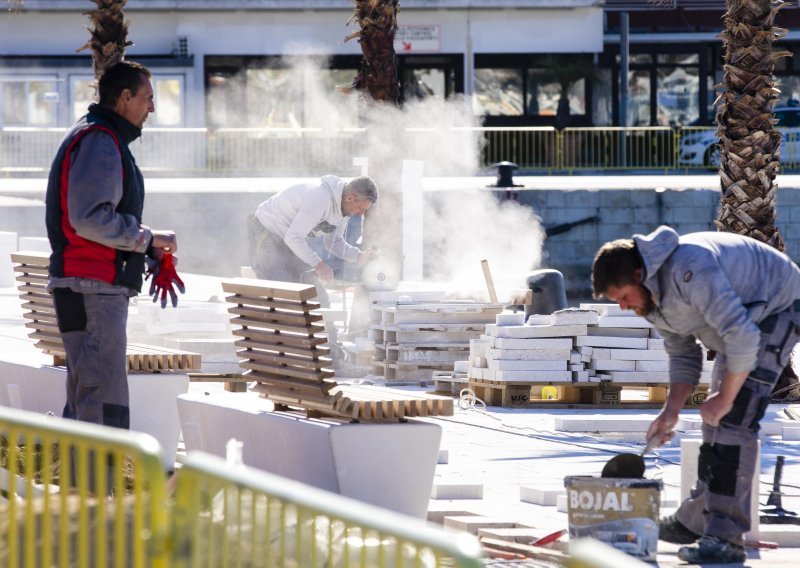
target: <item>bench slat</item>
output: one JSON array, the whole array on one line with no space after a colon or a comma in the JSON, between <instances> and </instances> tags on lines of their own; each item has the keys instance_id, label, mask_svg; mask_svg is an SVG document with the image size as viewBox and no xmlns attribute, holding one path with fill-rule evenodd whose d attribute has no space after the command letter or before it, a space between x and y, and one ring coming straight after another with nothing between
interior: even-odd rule
<instances>
[{"instance_id":1,"label":"bench slat","mask_svg":"<svg viewBox=\"0 0 800 568\"><path fill-rule=\"evenodd\" d=\"M295 333L299 335L305 335L312 336L319 333L324 333L325 329L324 325L316 325L312 324L304 326L302 325L292 325L287 323L277 322L269 322L256 320L240 316L231 318L231 324L243 327L274 330L282 332L288 332Z\"/></svg>"},{"instance_id":2,"label":"bench slat","mask_svg":"<svg viewBox=\"0 0 800 568\"><path fill-rule=\"evenodd\" d=\"M283 322L303 326L323 320L322 314L308 314L301 312L292 312L267 309L256 307L245 307L237 305L233 306L228 309L229 313L246 317L251 320L271 322Z\"/></svg>"},{"instance_id":3,"label":"bench slat","mask_svg":"<svg viewBox=\"0 0 800 568\"><path fill-rule=\"evenodd\" d=\"M317 295L316 288L312 285L299 284L264 280L240 278L222 282L223 290L228 293L239 294L244 296L251 295L255 296L298 301L302 302L314 299Z\"/></svg>"},{"instance_id":4,"label":"bench slat","mask_svg":"<svg viewBox=\"0 0 800 568\"><path fill-rule=\"evenodd\" d=\"M12 262L20 264L30 265L40 267L47 269L49 266L49 253L38 252L34 251L19 251L11 253Z\"/></svg>"},{"instance_id":5,"label":"bench slat","mask_svg":"<svg viewBox=\"0 0 800 568\"><path fill-rule=\"evenodd\" d=\"M26 273L15 276L15 280L19 282L24 282L29 283L33 285L40 285L45 287L50 277L45 274L43 275L39 274Z\"/></svg>"},{"instance_id":6,"label":"bench slat","mask_svg":"<svg viewBox=\"0 0 800 568\"><path fill-rule=\"evenodd\" d=\"M295 367L318 370L322 370L323 366L328 367L332 364L332 360L329 358L310 359L287 354L282 355L274 352L268 352L246 349L237 351L237 356L243 359L247 359L259 362L278 364L288 364Z\"/></svg>"},{"instance_id":7,"label":"bench slat","mask_svg":"<svg viewBox=\"0 0 800 568\"><path fill-rule=\"evenodd\" d=\"M335 382L323 381L316 383L312 383L300 379L287 377L256 370L250 370L244 376L248 377L248 380L257 380L264 388L261 392L265 392L269 389L274 390L296 390L312 396L322 394L328 397L328 392L332 390L337 386Z\"/></svg>"},{"instance_id":8,"label":"bench slat","mask_svg":"<svg viewBox=\"0 0 800 568\"><path fill-rule=\"evenodd\" d=\"M280 346L285 345L296 347L304 347L308 349L312 349L329 341L326 337L301 337L276 332L274 333L249 328L247 329L235 329L231 331L233 335L254 341L259 341L267 344Z\"/></svg>"},{"instance_id":9,"label":"bench slat","mask_svg":"<svg viewBox=\"0 0 800 568\"><path fill-rule=\"evenodd\" d=\"M318 385L322 383L323 379L332 377L336 374L331 370L308 371L303 369L279 365L271 365L248 360L239 362L240 366L245 369L252 370L273 375L277 377L295 378Z\"/></svg>"},{"instance_id":10,"label":"bench slat","mask_svg":"<svg viewBox=\"0 0 800 568\"><path fill-rule=\"evenodd\" d=\"M247 296L238 295L227 296L225 300L229 303L245 306L250 306L279 309L295 312L309 314L321 308L320 302L299 302L267 298L259 296Z\"/></svg>"},{"instance_id":11,"label":"bench slat","mask_svg":"<svg viewBox=\"0 0 800 568\"><path fill-rule=\"evenodd\" d=\"M250 349L258 349L290 354L310 357L312 360L329 355L330 351L329 347L318 346L311 349L303 347L296 347L284 344L279 345L275 344L269 344L259 341L254 341L246 339L242 339L234 341L234 346L238 347L242 347Z\"/></svg>"}]
</instances>

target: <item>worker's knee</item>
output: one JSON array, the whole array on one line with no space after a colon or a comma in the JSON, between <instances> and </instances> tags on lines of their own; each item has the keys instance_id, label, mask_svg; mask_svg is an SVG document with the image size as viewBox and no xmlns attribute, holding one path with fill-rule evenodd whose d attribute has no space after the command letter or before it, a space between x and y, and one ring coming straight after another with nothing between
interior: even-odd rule
<instances>
[{"instance_id":1,"label":"worker's knee","mask_svg":"<svg viewBox=\"0 0 800 568\"><path fill-rule=\"evenodd\" d=\"M705 483L710 491L719 495L728 496L735 495L740 462L741 446L716 443L703 443L700 448L700 453L698 463L698 478Z\"/></svg>"}]
</instances>

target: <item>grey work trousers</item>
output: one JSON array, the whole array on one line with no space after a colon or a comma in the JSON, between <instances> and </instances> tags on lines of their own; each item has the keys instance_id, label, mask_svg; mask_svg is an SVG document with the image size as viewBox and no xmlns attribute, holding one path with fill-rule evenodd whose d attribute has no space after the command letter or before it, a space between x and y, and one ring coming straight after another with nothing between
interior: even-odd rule
<instances>
[{"instance_id":1,"label":"grey work trousers","mask_svg":"<svg viewBox=\"0 0 800 568\"><path fill-rule=\"evenodd\" d=\"M124 294L110 293L78 292L69 288L56 288L53 293L58 325L65 348L67 363L66 403L63 412L63 417L88 422L128 429L130 425L129 394L127 378L126 331L129 298Z\"/></svg>"},{"instance_id":2,"label":"grey work trousers","mask_svg":"<svg viewBox=\"0 0 800 568\"><path fill-rule=\"evenodd\" d=\"M253 216L248 221L249 225L248 230L250 241L250 257L251 266L259 279L315 285L317 292L317 299L323 308L331 307L328 293L313 269L299 258L294 253L279 236L265 229L258 219Z\"/></svg>"},{"instance_id":3,"label":"grey work trousers","mask_svg":"<svg viewBox=\"0 0 800 568\"><path fill-rule=\"evenodd\" d=\"M682 503L676 513L677 519L694 533L713 536L738 545L744 545L744 534L751 528L750 509L752 480L758 466L756 462L759 424L767 408L774 385L790 359L792 351L799 338L800 312L785 311L769 317L760 324L761 340L756 369L750 373L736 398L732 410L722 418L718 427L702 424L703 441L698 462L698 480L689 498ZM715 361L710 392L718 392L726 370L726 357L718 352Z\"/></svg>"}]
</instances>

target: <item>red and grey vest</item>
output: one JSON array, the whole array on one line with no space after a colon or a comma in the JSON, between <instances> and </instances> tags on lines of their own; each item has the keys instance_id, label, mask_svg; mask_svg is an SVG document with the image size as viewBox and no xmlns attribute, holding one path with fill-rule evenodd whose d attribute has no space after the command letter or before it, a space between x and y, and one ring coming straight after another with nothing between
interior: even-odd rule
<instances>
[{"instance_id":1,"label":"red and grey vest","mask_svg":"<svg viewBox=\"0 0 800 568\"><path fill-rule=\"evenodd\" d=\"M51 167L46 197L46 225L52 251L49 270L50 277L83 277L123 286L141 291L145 261L144 253L118 250L80 237L70 223L67 196L70 190L69 179L72 152L80 144L83 137L90 132L102 131L110 135L118 147L123 168L123 195L115 211L134 216L140 224L144 203L144 184L143 177L127 145L141 135L141 130L110 109L94 104L89 107L89 113L76 124L63 141Z\"/></svg>"}]
</instances>

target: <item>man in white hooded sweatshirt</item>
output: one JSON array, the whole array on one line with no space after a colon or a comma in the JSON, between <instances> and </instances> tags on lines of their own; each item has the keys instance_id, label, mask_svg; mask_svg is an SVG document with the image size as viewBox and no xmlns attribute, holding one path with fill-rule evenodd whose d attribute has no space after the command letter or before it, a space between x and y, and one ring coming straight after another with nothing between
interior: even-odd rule
<instances>
[{"instance_id":1,"label":"man in white hooded sweatshirt","mask_svg":"<svg viewBox=\"0 0 800 568\"><path fill-rule=\"evenodd\" d=\"M362 250L349 244L344 238L349 217L363 214L377 201L378 189L373 180L366 176L357 177L348 182L336 176L326 175L317 182L310 182L289 187L260 204L249 224L251 266L259 279L312 284L316 286L320 303L324 307L329 307L329 297L321 281L334 279L333 270L309 245L309 239L322 235L325 248L331 254L346 261L358 261L360 265L373 258L377 253L374 249Z\"/></svg>"}]
</instances>

